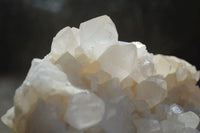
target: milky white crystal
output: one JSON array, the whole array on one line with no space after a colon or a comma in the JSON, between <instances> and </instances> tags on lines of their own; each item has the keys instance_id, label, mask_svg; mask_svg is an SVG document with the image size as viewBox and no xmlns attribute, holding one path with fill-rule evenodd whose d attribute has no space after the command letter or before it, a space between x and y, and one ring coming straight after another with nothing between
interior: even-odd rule
<instances>
[{"instance_id":1,"label":"milky white crystal","mask_svg":"<svg viewBox=\"0 0 200 133\"><path fill-rule=\"evenodd\" d=\"M140 133L146 133L144 132L153 133L160 133L161 131L160 123L156 120L142 119L136 119L134 122L137 128L137 132Z\"/></svg>"},{"instance_id":2,"label":"milky white crystal","mask_svg":"<svg viewBox=\"0 0 200 133\"><path fill-rule=\"evenodd\" d=\"M183 123L184 123L186 127L195 128L193 129L197 128L198 125L200 120L199 121L199 117L194 113L190 111L189 112L183 113L179 115L178 116L178 120Z\"/></svg>"},{"instance_id":3,"label":"milky white crystal","mask_svg":"<svg viewBox=\"0 0 200 133\"><path fill-rule=\"evenodd\" d=\"M107 16L102 16L90 20L86 22L81 23L80 26L80 39L81 45L86 55L93 59L98 59L98 58L108 47L117 43L118 39L118 35L114 24L111 19Z\"/></svg>"},{"instance_id":4,"label":"milky white crystal","mask_svg":"<svg viewBox=\"0 0 200 133\"><path fill-rule=\"evenodd\" d=\"M161 102L167 97L167 85L165 81L161 78L157 77L151 77L146 80L142 81L139 85L137 85L135 89L136 99L141 100L143 100L147 102L150 108L151 107L152 107Z\"/></svg>"},{"instance_id":5,"label":"milky white crystal","mask_svg":"<svg viewBox=\"0 0 200 133\"><path fill-rule=\"evenodd\" d=\"M196 84L200 76L200 72L193 66L187 62L174 56L156 55L148 52L146 46L140 42L128 42L118 41L118 34L115 26L110 17L105 15L87 21L80 24L79 28L72 27L66 27L59 31L53 39L50 53L46 55L43 59L33 59L30 69L23 83L16 91L14 98L14 105L2 118L3 122L16 133L199 133L200 97L200 89Z\"/></svg>"},{"instance_id":6,"label":"milky white crystal","mask_svg":"<svg viewBox=\"0 0 200 133\"><path fill-rule=\"evenodd\" d=\"M76 38L78 29L76 30L69 27L67 27L63 29L57 33L57 34L54 38L52 43L51 50L50 54L54 60L57 60L60 56L66 52L68 52L73 55L75 54L75 48L80 45L79 42L78 38Z\"/></svg>"},{"instance_id":7,"label":"milky white crystal","mask_svg":"<svg viewBox=\"0 0 200 133\"><path fill-rule=\"evenodd\" d=\"M136 50L136 46L132 44L127 44L129 45L114 45L108 48L102 55L99 59L100 65L103 70L108 73L114 77L116 77L120 79L121 80L128 76L132 71L134 67L136 60L137 55Z\"/></svg>"},{"instance_id":8,"label":"milky white crystal","mask_svg":"<svg viewBox=\"0 0 200 133\"><path fill-rule=\"evenodd\" d=\"M93 94L87 93L78 93L80 94L73 95L68 106L67 112L66 112L65 116L65 120L68 121L71 126L80 130L85 128L90 127L98 123L102 120L105 109L104 104L104 102L99 98Z\"/></svg>"}]
</instances>

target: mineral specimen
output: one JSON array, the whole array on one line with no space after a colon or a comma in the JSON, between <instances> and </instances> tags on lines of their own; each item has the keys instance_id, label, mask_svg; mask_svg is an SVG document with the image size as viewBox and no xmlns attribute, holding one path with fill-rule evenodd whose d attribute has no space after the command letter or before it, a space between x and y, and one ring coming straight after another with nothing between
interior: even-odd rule
<instances>
[{"instance_id":1,"label":"mineral specimen","mask_svg":"<svg viewBox=\"0 0 200 133\"><path fill-rule=\"evenodd\" d=\"M2 121L16 133L198 133L200 128L198 128L200 111L200 90L196 83L199 79L200 73L194 66L183 60L172 56L158 55L154 55L148 52L145 45L139 42L129 42L118 41L118 34L114 24L108 16L101 16L80 24L80 29L67 27L63 29L54 37L50 53L42 59L33 59L31 67L24 82L16 91L14 98L14 106L2 117Z\"/></svg>"}]
</instances>

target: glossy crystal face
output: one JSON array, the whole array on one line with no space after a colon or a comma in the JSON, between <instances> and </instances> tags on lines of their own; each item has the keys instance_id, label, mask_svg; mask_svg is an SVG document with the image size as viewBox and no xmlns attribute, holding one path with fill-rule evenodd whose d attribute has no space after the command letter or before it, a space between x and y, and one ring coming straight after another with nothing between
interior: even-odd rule
<instances>
[{"instance_id":1,"label":"glossy crystal face","mask_svg":"<svg viewBox=\"0 0 200 133\"><path fill-rule=\"evenodd\" d=\"M46 55L43 59L33 59L31 67L24 82L16 91L14 98L14 106L2 117L2 121L16 133L198 133L199 126L200 104L200 91L196 83L199 79L200 73L196 68L187 62L174 56L156 55L148 52L145 45L139 42L126 42L118 41L118 34L115 26L110 17L104 15L81 23L79 28L69 27L63 28L53 39L50 53Z\"/></svg>"}]
</instances>

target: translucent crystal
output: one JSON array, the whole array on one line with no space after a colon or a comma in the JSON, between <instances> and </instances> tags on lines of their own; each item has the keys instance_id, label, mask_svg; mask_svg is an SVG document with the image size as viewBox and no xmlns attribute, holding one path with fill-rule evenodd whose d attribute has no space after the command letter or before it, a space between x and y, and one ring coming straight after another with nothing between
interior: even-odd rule
<instances>
[{"instance_id":1,"label":"translucent crystal","mask_svg":"<svg viewBox=\"0 0 200 133\"><path fill-rule=\"evenodd\" d=\"M177 131L179 130L182 129L185 127L184 124L178 121L174 120L164 120L162 121L161 122L161 129L163 133L182 133Z\"/></svg>"},{"instance_id":2,"label":"translucent crystal","mask_svg":"<svg viewBox=\"0 0 200 133\"><path fill-rule=\"evenodd\" d=\"M176 73L176 77L178 81L184 81L187 77L188 73L186 69L182 66L178 68Z\"/></svg>"},{"instance_id":3,"label":"translucent crystal","mask_svg":"<svg viewBox=\"0 0 200 133\"><path fill-rule=\"evenodd\" d=\"M98 58L108 47L117 43L118 39L118 34L115 27L114 23L112 21L108 16L104 15L105 16L98 17L85 22L80 24L80 41L81 45L87 56L93 59L98 59Z\"/></svg>"},{"instance_id":4,"label":"translucent crystal","mask_svg":"<svg viewBox=\"0 0 200 133\"><path fill-rule=\"evenodd\" d=\"M170 62L170 60L169 60L164 56L160 55L156 55L153 57L153 61L154 63L156 68L154 69L156 69L156 73L160 75L163 75L165 78L168 74L173 73L176 71L178 64L179 63Z\"/></svg>"},{"instance_id":5,"label":"translucent crystal","mask_svg":"<svg viewBox=\"0 0 200 133\"><path fill-rule=\"evenodd\" d=\"M160 121L167 119L167 113L169 110L169 105L163 104L158 104L155 108L155 118Z\"/></svg>"},{"instance_id":6,"label":"translucent crystal","mask_svg":"<svg viewBox=\"0 0 200 133\"><path fill-rule=\"evenodd\" d=\"M102 69L108 73L113 77L116 77L120 79L121 80L128 76L132 71L135 65L137 57L136 48L134 45L130 44L128 45L114 45L108 48L103 54L100 58L99 61Z\"/></svg>"},{"instance_id":7,"label":"translucent crystal","mask_svg":"<svg viewBox=\"0 0 200 133\"><path fill-rule=\"evenodd\" d=\"M135 120L134 122L137 128L137 132L140 133L161 133L160 123L156 120L146 119L135 119Z\"/></svg>"},{"instance_id":8,"label":"translucent crystal","mask_svg":"<svg viewBox=\"0 0 200 133\"><path fill-rule=\"evenodd\" d=\"M65 117L64 119L73 127L80 130L86 128L90 127L98 123L102 120L104 113L105 110L104 103L102 100L93 94L91 93L81 93L74 95L71 99L66 112Z\"/></svg>"},{"instance_id":9,"label":"translucent crystal","mask_svg":"<svg viewBox=\"0 0 200 133\"><path fill-rule=\"evenodd\" d=\"M194 113L190 111L189 112L183 113L178 115L178 121L179 121L185 124L185 128L186 127L195 128L193 129L197 128L198 125L200 120L198 116Z\"/></svg>"},{"instance_id":10,"label":"translucent crystal","mask_svg":"<svg viewBox=\"0 0 200 133\"><path fill-rule=\"evenodd\" d=\"M55 36L53 40L50 54L51 54L54 59L55 60L59 58L60 56L66 52L68 52L73 55L74 55L75 49L77 47L80 45L79 42L77 35L78 37L78 29L73 28L73 30L69 27L67 27L58 32L56 36Z\"/></svg>"},{"instance_id":11,"label":"translucent crystal","mask_svg":"<svg viewBox=\"0 0 200 133\"><path fill-rule=\"evenodd\" d=\"M138 100L142 100L146 101L149 105L149 107L152 107L163 101L166 98L167 94L167 89L166 82L164 80L157 77L152 77L154 78L150 78L142 82L137 86L136 86L135 90L136 88L136 97Z\"/></svg>"},{"instance_id":12,"label":"translucent crystal","mask_svg":"<svg viewBox=\"0 0 200 133\"><path fill-rule=\"evenodd\" d=\"M146 49L146 46L140 42L131 42L136 46L137 50L137 57L140 58L146 56L148 53Z\"/></svg>"},{"instance_id":13,"label":"translucent crystal","mask_svg":"<svg viewBox=\"0 0 200 133\"><path fill-rule=\"evenodd\" d=\"M173 56L157 55L148 52L146 46L140 42L130 42L118 41L118 34L115 25L108 16L104 15L87 21L80 24L80 28L67 27L58 32L53 40L50 53L46 55L43 59L33 59L30 69L23 83L16 91L14 98L14 106L1 118L4 124L11 128L15 133L199 133L200 125L199 126L200 117L200 88L196 84L200 77L200 71L186 61Z\"/></svg>"},{"instance_id":14,"label":"translucent crystal","mask_svg":"<svg viewBox=\"0 0 200 133\"><path fill-rule=\"evenodd\" d=\"M103 120L100 124L105 133L120 133L122 132L131 133L135 131L135 128L133 126L133 121L131 117L130 118L132 111L133 113L134 107L133 105L127 97L123 97L122 100L121 98L117 104L113 104L112 102L107 102L106 107L106 111L105 113L110 115L105 115L104 119Z\"/></svg>"},{"instance_id":15,"label":"translucent crystal","mask_svg":"<svg viewBox=\"0 0 200 133\"><path fill-rule=\"evenodd\" d=\"M151 56L149 56L145 58L144 57L140 59L137 60L136 66L130 76L137 82L139 83L150 77L154 74L154 65L151 60Z\"/></svg>"},{"instance_id":16,"label":"translucent crystal","mask_svg":"<svg viewBox=\"0 0 200 133\"><path fill-rule=\"evenodd\" d=\"M62 133L64 133L68 130L65 127L65 123L60 119L59 118L60 114L61 116L61 111L57 106L50 104L44 102L45 101L41 101L43 100L39 101L35 109L32 114L32 118L31 116L27 121L27 127L25 131L27 133L53 133L57 132Z\"/></svg>"}]
</instances>

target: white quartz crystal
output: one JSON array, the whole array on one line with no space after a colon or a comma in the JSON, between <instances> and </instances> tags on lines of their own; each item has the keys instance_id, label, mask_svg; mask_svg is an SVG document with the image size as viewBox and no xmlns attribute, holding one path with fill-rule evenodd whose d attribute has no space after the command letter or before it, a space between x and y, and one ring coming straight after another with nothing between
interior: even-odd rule
<instances>
[{"instance_id":1,"label":"white quartz crystal","mask_svg":"<svg viewBox=\"0 0 200 133\"><path fill-rule=\"evenodd\" d=\"M200 120L199 121L199 117L194 113L190 111L189 112L183 113L179 115L178 116L178 121L179 121L185 124L186 127L195 128L193 129L197 128L198 125Z\"/></svg>"},{"instance_id":2,"label":"white quartz crystal","mask_svg":"<svg viewBox=\"0 0 200 133\"><path fill-rule=\"evenodd\" d=\"M157 55L148 52L146 46L140 42L128 42L118 41L118 34L115 26L110 17L104 15L85 22L81 23L79 29L74 27L66 27L57 33L53 40L50 53L46 55L43 59L33 59L30 69L23 83L16 91L14 98L14 105L2 118L3 122L16 133L199 133L200 99L200 88L196 84L200 77L200 73L197 69L186 61L173 56Z\"/></svg>"},{"instance_id":3,"label":"white quartz crystal","mask_svg":"<svg viewBox=\"0 0 200 133\"><path fill-rule=\"evenodd\" d=\"M137 132L140 133L160 133L161 131L161 129L159 121L155 120L151 119L153 120L149 119L135 119L135 120L134 122L137 128Z\"/></svg>"},{"instance_id":4,"label":"white quartz crystal","mask_svg":"<svg viewBox=\"0 0 200 133\"><path fill-rule=\"evenodd\" d=\"M136 46L137 50L137 57L140 58L146 56L148 52L147 53L146 46L140 42L131 42Z\"/></svg>"},{"instance_id":5,"label":"white quartz crystal","mask_svg":"<svg viewBox=\"0 0 200 133\"><path fill-rule=\"evenodd\" d=\"M106 72L110 74L112 77L116 77L120 79L121 80L128 76L133 70L137 57L136 49L135 45L129 44L127 45L114 45L108 48L102 55L99 59L100 64L102 69Z\"/></svg>"},{"instance_id":6,"label":"white quartz crystal","mask_svg":"<svg viewBox=\"0 0 200 133\"><path fill-rule=\"evenodd\" d=\"M118 40L118 36L117 31L114 24L110 18L110 17L107 16L106 15L99 17L98 17L82 23L80 25L80 41L81 45L87 56L93 59L98 59L99 56L110 46L116 44Z\"/></svg>"},{"instance_id":7,"label":"white quartz crystal","mask_svg":"<svg viewBox=\"0 0 200 133\"><path fill-rule=\"evenodd\" d=\"M102 100L93 94L89 93L80 93L73 96L72 97L68 106L68 107L67 111L65 115L65 120L70 123L69 124L75 128L79 129L79 130L90 127L98 123L102 120L104 113L105 110L104 103Z\"/></svg>"},{"instance_id":8,"label":"white quartz crystal","mask_svg":"<svg viewBox=\"0 0 200 133\"><path fill-rule=\"evenodd\" d=\"M137 85L135 89L136 93L135 93L136 95L136 99L146 101L148 104L150 108L156 105L164 100L167 96L167 86L166 82L162 79L158 77L151 77L146 80L142 81L139 85Z\"/></svg>"},{"instance_id":9,"label":"white quartz crystal","mask_svg":"<svg viewBox=\"0 0 200 133\"><path fill-rule=\"evenodd\" d=\"M51 48L51 53L50 53L53 59L56 60L63 54L66 52L68 52L73 55L74 55L75 51L75 48L80 45L79 43L78 36L77 38L78 34L77 31L80 29L77 29L77 30L73 28L73 29L69 27L67 27L58 32L56 36L54 37Z\"/></svg>"}]
</instances>

